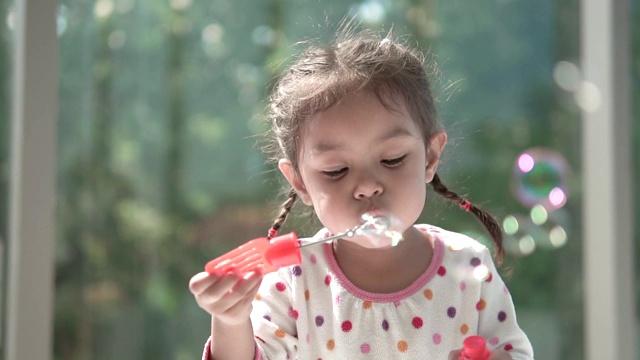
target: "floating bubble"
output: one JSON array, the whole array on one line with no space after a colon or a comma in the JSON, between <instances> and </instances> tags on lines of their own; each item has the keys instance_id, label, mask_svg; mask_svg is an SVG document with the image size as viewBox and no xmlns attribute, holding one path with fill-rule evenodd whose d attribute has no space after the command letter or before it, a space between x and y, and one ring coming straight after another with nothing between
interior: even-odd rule
<instances>
[{"instance_id":1,"label":"floating bubble","mask_svg":"<svg viewBox=\"0 0 640 360\"><path fill-rule=\"evenodd\" d=\"M538 240L538 244L541 248L556 249L565 245L569 239L570 225L570 213L565 209L558 209L558 210L548 214L548 219L543 223L539 225L545 235L544 237Z\"/></svg>"},{"instance_id":2,"label":"floating bubble","mask_svg":"<svg viewBox=\"0 0 640 360\"><path fill-rule=\"evenodd\" d=\"M555 250L565 245L569 239L570 217L568 212L564 209L559 209L553 212L548 212L545 208L540 205L535 205L531 210L528 216L518 214L505 217L502 223L502 228L505 235L504 241L505 251L511 254L519 256L525 256L530 254L539 249Z\"/></svg>"},{"instance_id":3,"label":"floating bubble","mask_svg":"<svg viewBox=\"0 0 640 360\"><path fill-rule=\"evenodd\" d=\"M541 229L533 223L530 217L519 215L508 215L503 221L503 229L505 236L503 244L506 252L519 256L525 256L533 253L536 249L536 243L534 238L544 236Z\"/></svg>"},{"instance_id":4,"label":"floating bubble","mask_svg":"<svg viewBox=\"0 0 640 360\"><path fill-rule=\"evenodd\" d=\"M538 204L533 207L530 212L530 216L533 223L537 225L541 225L545 223L547 221L548 217L548 213L545 208L541 205Z\"/></svg>"},{"instance_id":5,"label":"floating bubble","mask_svg":"<svg viewBox=\"0 0 640 360\"><path fill-rule=\"evenodd\" d=\"M566 244L568 237L567 233L563 227L559 225L555 225L550 229L549 234L549 238L551 245L557 248L564 246Z\"/></svg>"},{"instance_id":6,"label":"floating bubble","mask_svg":"<svg viewBox=\"0 0 640 360\"><path fill-rule=\"evenodd\" d=\"M520 154L517 159L514 168L514 175L512 181L512 188L517 199L524 205L528 207L541 206L547 211L552 211L565 205L567 198L567 189L570 173L570 169L564 157L552 149L544 148L531 148Z\"/></svg>"},{"instance_id":7,"label":"floating bubble","mask_svg":"<svg viewBox=\"0 0 640 360\"><path fill-rule=\"evenodd\" d=\"M391 215L377 212L379 213L366 213L361 216L361 224L355 231L355 235L362 235L366 237L373 243L380 245L388 245L390 240L390 246L396 246L403 239L401 233L395 230L398 225L398 220Z\"/></svg>"}]
</instances>

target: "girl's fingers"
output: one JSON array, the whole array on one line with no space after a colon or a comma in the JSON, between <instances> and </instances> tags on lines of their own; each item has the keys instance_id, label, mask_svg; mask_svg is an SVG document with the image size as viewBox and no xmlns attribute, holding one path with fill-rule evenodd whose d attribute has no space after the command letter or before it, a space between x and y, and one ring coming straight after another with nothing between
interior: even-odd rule
<instances>
[{"instance_id":1,"label":"girl's fingers","mask_svg":"<svg viewBox=\"0 0 640 360\"><path fill-rule=\"evenodd\" d=\"M252 303L260 286L262 275L258 274L250 274L242 279L233 290L222 299L216 306L218 310L216 313L218 318L224 322L233 323L240 321L244 321L251 311L252 307Z\"/></svg>"},{"instance_id":2,"label":"girl's fingers","mask_svg":"<svg viewBox=\"0 0 640 360\"><path fill-rule=\"evenodd\" d=\"M241 294L249 294L255 290L254 295L261 282L262 276L259 272L250 272L243 277L233 289L232 291Z\"/></svg>"},{"instance_id":3,"label":"girl's fingers","mask_svg":"<svg viewBox=\"0 0 640 360\"><path fill-rule=\"evenodd\" d=\"M453 350L455 351L451 351L448 357L448 360L458 360L460 355L460 350Z\"/></svg>"},{"instance_id":4,"label":"girl's fingers","mask_svg":"<svg viewBox=\"0 0 640 360\"><path fill-rule=\"evenodd\" d=\"M219 279L214 279L213 283L208 283L208 287L195 296L197 301L200 306L212 314L222 314L237 303L247 299L251 302L254 298L262 278L262 275L258 273L250 273L241 278L234 274L227 274ZM196 278L196 289L203 285L198 283Z\"/></svg>"},{"instance_id":5,"label":"girl's fingers","mask_svg":"<svg viewBox=\"0 0 640 360\"><path fill-rule=\"evenodd\" d=\"M197 296L203 292L209 287L216 281L216 277L211 275L206 272L200 272L192 277L189 282L189 288L192 293Z\"/></svg>"},{"instance_id":6,"label":"girl's fingers","mask_svg":"<svg viewBox=\"0 0 640 360\"><path fill-rule=\"evenodd\" d=\"M508 351L506 351L502 349L498 349L494 350L489 360L512 360L512 358Z\"/></svg>"}]
</instances>

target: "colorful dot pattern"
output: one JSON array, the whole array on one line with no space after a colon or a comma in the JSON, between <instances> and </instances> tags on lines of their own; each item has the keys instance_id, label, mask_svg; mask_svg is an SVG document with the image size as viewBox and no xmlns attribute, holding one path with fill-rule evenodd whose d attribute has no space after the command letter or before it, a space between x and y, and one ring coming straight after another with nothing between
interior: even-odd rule
<instances>
[{"instance_id":1,"label":"colorful dot pattern","mask_svg":"<svg viewBox=\"0 0 640 360\"><path fill-rule=\"evenodd\" d=\"M265 277L255 301L252 316L259 352L258 357L282 359L331 359L352 357L359 359L397 358L401 355L408 359L429 358L446 359L450 351L461 347L463 339L469 335L480 334L486 338L491 348L501 348L510 352L515 360L534 359L531 345L515 321L514 310L510 296L493 263L488 249L474 240L463 235L426 225L417 227L433 237L435 253L428 270L408 288L392 294L369 293L353 285L339 269L330 244L303 248L303 265L282 269ZM490 275L479 280L472 271L479 266L487 266Z\"/></svg>"}]
</instances>

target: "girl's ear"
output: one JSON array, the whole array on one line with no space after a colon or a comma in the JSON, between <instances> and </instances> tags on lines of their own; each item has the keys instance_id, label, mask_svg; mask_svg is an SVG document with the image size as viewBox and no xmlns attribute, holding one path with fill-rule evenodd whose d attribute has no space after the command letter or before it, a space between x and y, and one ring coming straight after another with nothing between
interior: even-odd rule
<instances>
[{"instance_id":1,"label":"girl's ear","mask_svg":"<svg viewBox=\"0 0 640 360\"><path fill-rule=\"evenodd\" d=\"M305 186L299 174L296 172L294 167L290 160L286 159L280 159L278 163L278 167L289 183L293 187L301 201L308 206L312 205L311 199Z\"/></svg>"},{"instance_id":2,"label":"girl's ear","mask_svg":"<svg viewBox=\"0 0 640 360\"><path fill-rule=\"evenodd\" d=\"M440 157L445 146L447 141L447 133L443 131L439 131L430 137L429 143L430 145L427 151L426 162L426 174L425 179L426 183L430 183L433 179L433 177L436 172L439 162Z\"/></svg>"}]
</instances>

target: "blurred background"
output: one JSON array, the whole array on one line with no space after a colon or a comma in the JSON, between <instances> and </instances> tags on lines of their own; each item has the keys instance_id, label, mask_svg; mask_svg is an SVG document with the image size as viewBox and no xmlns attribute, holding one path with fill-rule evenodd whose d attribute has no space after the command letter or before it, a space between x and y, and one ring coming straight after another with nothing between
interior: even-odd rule
<instances>
[{"instance_id":1,"label":"blurred background","mask_svg":"<svg viewBox=\"0 0 640 360\"><path fill-rule=\"evenodd\" d=\"M57 34L59 57L59 95L55 241L54 359L198 359L209 332L209 316L198 308L187 288L188 280L210 259L250 239L264 235L278 209L280 178L255 145L255 136L265 129L260 121L273 77L280 73L301 39L328 39L344 16L354 17L365 27L404 35L437 62L439 72L433 78L440 116L451 138L439 171L444 182L494 214L504 227L508 257L502 272L517 307L519 323L531 338L538 360L584 360L582 231L580 114L588 104L581 103L579 0L488 0L484 1L418 0L224 0L208 1L62 0L57 7ZM14 3L0 0L0 241L6 242L8 213L11 61ZM640 180L640 86L640 0L631 0L633 109L633 175ZM472 235L489 244L480 225L470 216L430 193L422 221ZM315 231L301 218L287 224L287 229L308 235ZM640 192L636 192L632 201L638 209ZM637 225L633 235L637 247L640 237ZM634 223L640 223L637 210Z\"/></svg>"}]
</instances>

